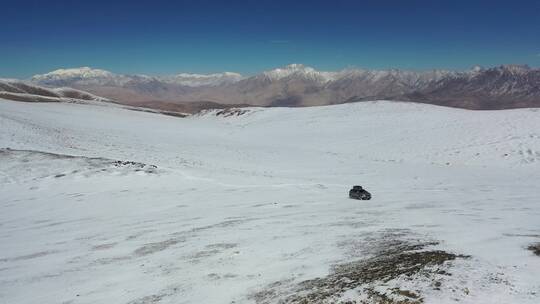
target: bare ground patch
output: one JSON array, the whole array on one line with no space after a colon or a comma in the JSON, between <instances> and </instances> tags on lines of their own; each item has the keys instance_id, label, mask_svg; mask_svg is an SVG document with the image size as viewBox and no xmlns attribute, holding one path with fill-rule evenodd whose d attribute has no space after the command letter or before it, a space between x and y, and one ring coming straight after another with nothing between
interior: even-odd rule
<instances>
[{"instance_id":1,"label":"bare ground patch","mask_svg":"<svg viewBox=\"0 0 540 304\"><path fill-rule=\"evenodd\" d=\"M106 244L101 244L93 246L92 249L93 251L104 250L110 249L117 245L117 243L104 243Z\"/></svg>"},{"instance_id":2,"label":"bare ground patch","mask_svg":"<svg viewBox=\"0 0 540 304\"><path fill-rule=\"evenodd\" d=\"M433 289L438 290L441 286L439 278L445 276L450 276L449 267L449 262L459 258L467 257L439 250L430 250L429 248L438 243L399 238L398 234L383 235L377 244L369 238L365 239L364 247L371 248L365 252L368 258L333 266L328 276L298 282L293 279L288 279L272 283L262 290L251 295L250 298L259 304L274 303L311 304L346 303L421 304L424 300L419 291L393 288L384 292L380 291L377 286L396 279L407 279L412 280L415 276L419 276L431 278L433 282ZM353 301L343 299L343 295L350 291L355 291L359 296Z\"/></svg>"},{"instance_id":3,"label":"bare ground patch","mask_svg":"<svg viewBox=\"0 0 540 304\"><path fill-rule=\"evenodd\" d=\"M528 250L532 251L535 255L540 256L540 243L535 243L537 244L531 244L528 248Z\"/></svg>"},{"instance_id":4,"label":"bare ground patch","mask_svg":"<svg viewBox=\"0 0 540 304\"><path fill-rule=\"evenodd\" d=\"M171 238L166 240L158 242L150 243L148 243L140 247L134 251L135 256L143 256L155 253L161 251L162 251L170 247L179 243L185 242L185 238Z\"/></svg>"},{"instance_id":5,"label":"bare ground patch","mask_svg":"<svg viewBox=\"0 0 540 304\"><path fill-rule=\"evenodd\" d=\"M50 250L48 251L43 251L30 254L11 258L2 258L1 257L0 262L19 261L27 260L32 259L43 257L52 254L60 252L56 250Z\"/></svg>"},{"instance_id":6,"label":"bare ground patch","mask_svg":"<svg viewBox=\"0 0 540 304\"><path fill-rule=\"evenodd\" d=\"M171 286L159 291L158 293L153 294L141 297L128 302L127 304L152 304L161 302L164 298L170 297L182 292L183 288L183 286L179 285L175 286Z\"/></svg>"}]
</instances>

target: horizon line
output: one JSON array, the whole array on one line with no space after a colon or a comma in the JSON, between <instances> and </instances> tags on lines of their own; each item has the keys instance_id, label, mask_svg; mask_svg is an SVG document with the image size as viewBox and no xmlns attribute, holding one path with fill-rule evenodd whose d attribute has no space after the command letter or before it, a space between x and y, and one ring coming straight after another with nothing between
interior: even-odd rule
<instances>
[{"instance_id":1,"label":"horizon line","mask_svg":"<svg viewBox=\"0 0 540 304\"><path fill-rule=\"evenodd\" d=\"M176 73L131 73L117 72L112 69L97 67L93 67L89 65L85 65L77 67L61 67L49 70L48 72L34 74L25 78L13 78L9 76L0 76L0 78L9 79L30 79L36 76L44 75L63 70L67 70L88 69L96 71L102 71L111 73L116 75L135 76L158 77L182 75L180 74L207 76L218 74L232 73L247 78L279 69L285 69L289 67L297 65L306 68L312 69L317 72L331 72L358 71L407 71L420 73L425 72L439 71L456 72L465 72L477 69L486 70L502 67L520 67L533 70L540 69L540 66L537 67L522 63L518 63L500 64L488 66L482 65L473 65L469 68L465 69L433 68L424 69L404 68L393 67L391 68L364 68L357 66L350 66L335 70L318 69L310 65L299 63L289 63L289 64L277 66L270 69L264 69L254 73L248 73L244 74L230 70L224 71L218 71L205 73L201 73L186 71L180 71Z\"/></svg>"}]
</instances>

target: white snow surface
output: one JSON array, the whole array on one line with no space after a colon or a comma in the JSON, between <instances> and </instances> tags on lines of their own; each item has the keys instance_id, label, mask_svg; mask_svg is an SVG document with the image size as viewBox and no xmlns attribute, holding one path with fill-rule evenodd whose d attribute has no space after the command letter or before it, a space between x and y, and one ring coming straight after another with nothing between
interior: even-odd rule
<instances>
[{"instance_id":1,"label":"white snow surface","mask_svg":"<svg viewBox=\"0 0 540 304\"><path fill-rule=\"evenodd\" d=\"M0 100L0 148L11 148L0 153L0 303L255 303L254 294L279 281L291 284L327 275L334 265L366 258L370 243L361 243L365 236L397 230L420 239L439 241L433 248L472 257L451 262L441 290L433 290L426 279L390 281L375 287L384 291L396 285L419 291L428 303L540 303L540 258L525 248L540 239L540 110L528 109L497 111L472 111L408 103L382 101L307 108L252 108L241 116L216 116L217 111L184 118L128 110L103 104L25 103ZM359 183L374 195L371 201L348 200L348 189ZM360 299L364 296L351 289L342 299ZM131 164L114 165L116 160L140 162Z\"/></svg>"}]
</instances>

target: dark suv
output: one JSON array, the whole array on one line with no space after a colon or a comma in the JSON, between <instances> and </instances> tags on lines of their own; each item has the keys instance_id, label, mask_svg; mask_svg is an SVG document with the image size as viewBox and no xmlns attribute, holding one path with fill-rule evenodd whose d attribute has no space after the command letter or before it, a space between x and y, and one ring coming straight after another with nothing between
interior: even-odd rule
<instances>
[{"instance_id":1,"label":"dark suv","mask_svg":"<svg viewBox=\"0 0 540 304\"><path fill-rule=\"evenodd\" d=\"M364 200L369 200L371 199L371 195L368 191L364 190L361 186L355 185L349 192L349 198L353 199Z\"/></svg>"}]
</instances>

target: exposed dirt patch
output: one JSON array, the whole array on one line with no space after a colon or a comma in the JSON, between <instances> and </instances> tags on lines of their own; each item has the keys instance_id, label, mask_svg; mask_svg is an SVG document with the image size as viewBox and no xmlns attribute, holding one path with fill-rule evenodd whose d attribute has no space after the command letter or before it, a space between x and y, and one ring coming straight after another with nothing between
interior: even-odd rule
<instances>
[{"instance_id":1,"label":"exposed dirt patch","mask_svg":"<svg viewBox=\"0 0 540 304\"><path fill-rule=\"evenodd\" d=\"M227 117L234 116L240 116L245 114L249 112L250 111L246 109L232 108L228 108L219 111L214 115L219 116Z\"/></svg>"},{"instance_id":2,"label":"exposed dirt patch","mask_svg":"<svg viewBox=\"0 0 540 304\"><path fill-rule=\"evenodd\" d=\"M116 167L137 167L141 169L143 169L147 167L151 169L155 169L158 167L154 165L148 165L143 163L131 161L114 161L113 164Z\"/></svg>"},{"instance_id":3,"label":"exposed dirt patch","mask_svg":"<svg viewBox=\"0 0 540 304\"><path fill-rule=\"evenodd\" d=\"M171 238L163 241L151 243L148 243L140 247L133 252L137 256L144 256L155 253L161 251L162 251L172 246L182 242L186 242L184 238L178 237L180 238Z\"/></svg>"},{"instance_id":4,"label":"exposed dirt patch","mask_svg":"<svg viewBox=\"0 0 540 304\"><path fill-rule=\"evenodd\" d=\"M20 261L33 259L42 257L59 252L55 250L51 250L53 251L43 251L30 254L11 258L4 258L0 259L0 262L16 261Z\"/></svg>"},{"instance_id":5,"label":"exposed dirt patch","mask_svg":"<svg viewBox=\"0 0 540 304\"><path fill-rule=\"evenodd\" d=\"M433 279L433 290L438 290L440 284L438 277L451 275L448 271L449 266L447 262L467 257L439 250L425 250L436 243L432 242L416 242L409 240L391 240L385 239L377 246L371 248L377 248L369 258L337 265L332 268L330 274L324 277L294 283L294 279L275 282L263 290L250 296L257 303L291 303L300 304L353 303L416 304L423 303L423 296L417 291L394 288L381 293L376 287L392 280L401 278L410 279L418 275ZM355 291L362 295L353 301L343 300L342 296L349 291Z\"/></svg>"},{"instance_id":6,"label":"exposed dirt patch","mask_svg":"<svg viewBox=\"0 0 540 304\"><path fill-rule=\"evenodd\" d=\"M276 98L270 101L270 107L297 107L302 105L303 100L302 96L296 95L289 95L285 96L279 96Z\"/></svg>"},{"instance_id":7,"label":"exposed dirt patch","mask_svg":"<svg viewBox=\"0 0 540 304\"><path fill-rule=\"evenodd\" d=\"M176 286L171 286L159 291L158 293L149 295L129 301L127 304L153 304L161 302L163 299L174 295L182 292L184 288L182 286L178 285Z\"/></svg>"},{"instance_id":8,"label":"exposed dirt patch","mask_svg":"<svg viewBox=\"0 0 540 304\"><path fill-rule=\"evenodd\" d=\"M532 251L535 255L540 256L540 243L535 243L537 244L533 244L528 247L528 250Z\"/></svg>"},{"instance_id":9,"label":"exposed dirt patch","mask_svg":"<svg viewBox=\"0 0 540 304\"><path fill-rule=\"evenodd\" d=\"M227 249L231 249L237 247L237 244L235 243L217 243L215 244L211 244L206 246L207 249Z\"/></svg>"},{"instance_id":10,"label":"exposed dirt patch","mask_svg":"<svg viewBox=\"0 0 540 304\"><path fill-rule=\"evenodd\" d=\"M126 100L117 102L120 104L126 105L134 107L128 107L129 110L144 111L158 113L180 117L186 117L192 114L198 114L214 109L219 109L247 107L253 106L248 104L224 104L207 101L188 102L178 101L161 101L157 100L145 101L134 101L131 97Z\"/></svg>"},{"instance_id":11,"label":"exposed dirt patch","mask_svg":"<svg viewBox=\"0 0 540 304\"><path fill-rule=\"evenodd\" d=\"M96 245L92 247L92 250L96 251L99 250L105 250L113 248L118 243L105 243L107 244L102 244Z\"/></svg>"},{"instance_id":12,"label":"exposed dirt patch","mask_svg":"<svg viewBox=\"0 0 540 304\"><path fill-rule=\"evenodd\" d=\"M145 296L143 297L129 302L128 304L148 304L157 303L161 301L165 296L164 294L155 294L157 295L153 295Z\"/></svg>"}]
</instances>

